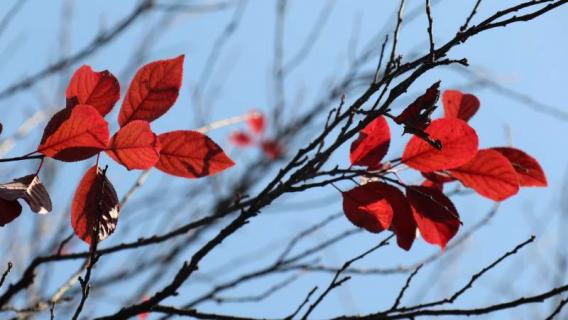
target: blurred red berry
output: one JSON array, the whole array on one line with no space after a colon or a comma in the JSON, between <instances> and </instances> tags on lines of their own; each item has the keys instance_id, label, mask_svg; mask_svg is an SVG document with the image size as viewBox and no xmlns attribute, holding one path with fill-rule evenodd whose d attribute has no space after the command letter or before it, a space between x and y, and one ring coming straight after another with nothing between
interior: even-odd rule
<instances>
[{"instance_id":1,"label":"blurred red berry","mask_svg":"<svg viewBox=\"0 0 568 320\"><path fill-rule=\"evenodd\" d=\"M249 135L243 131L235 131L230 134L229 139L231 143L238 147L246 147L251 145L252 144L252 140L250 136L251 135Z\"/></svg>"},{"instance_id":2,"label":"blurred red berry","mask_svg":"<svg viewBox=\"0 0 568 320\"><path fill-rule=\"evenodd\" d=\"M272 160L275 160L281 157L283 153L283 149L282 148L276 141L272 140L265 140L261 142L261 147L263 151L268 158Z\"/></svg>"},{"instance_id":3,"label":"blurred red berry","mask_svg":"<svg viewBox=\"0 0 568 320\"><path fill-rule=\"evenodd\" d=\"M257 111L253 111L250 115L247 122L249 126L251 131L256 134L260 134L264 132L266 125L266 120L264 116L261 112Z\"/></svg>"}]
</instances>

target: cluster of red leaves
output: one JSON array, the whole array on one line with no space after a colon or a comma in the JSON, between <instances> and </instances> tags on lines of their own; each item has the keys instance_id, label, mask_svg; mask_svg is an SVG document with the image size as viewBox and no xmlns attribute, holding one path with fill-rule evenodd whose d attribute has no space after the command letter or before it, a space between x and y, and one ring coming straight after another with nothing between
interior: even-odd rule
<instances>
[{"instance_id":1,"label":"cluster of red leaves","mask_svg":"<svg viewBox=\"0 0 568 320\"><path fill-rule=\"evenodd\" d=\"M260 112L255 110L249 113L246 120L250 133L245 130L238 130L231 133L229 137L230 142L236 146L242 148L250 147L257 145L266 157L271 160L275 160L279 158L283 155L283 147L274 139L265 138L264 135L267 123L265 116Z\"/></svg>"},{"instance_id":2,"label":"cluster of red leaves","mask_svg":"<svg viewBox=\"0 0 568 320\"><path fill-rule=\"evenodd\" d=\"M154 167L166 173L176 176L190 178L198 178L212 175L231 167L234 163L215 142L205 135L196 131L184 130L171 131L158 135L152 131L150 123L162 116L172 107L178 96L182 81L184 55L175 58L152 62L139 69L132 80L121 106L118 116L119 130L111 137L105 116L110 112L120 97L120 86L114 75L108 71L95 72L87 65L80 67L73 75L66 91L66 107L54 115L47 124L40 143L36 151L48 157L68 162L85 160L97 155L97 164L86 172L77 188L72 205L71 223L78 237L90 244L93 234L98 233L98 241L103 240L115 230L119 212L119 205L116 193L105 172L98 167L98 158L101 152L105 152L111 158L129 170L136 169L146 170Z\"/></svg>"},{"instance_id":3,"label":"cluster of red leaves","mask_svg":"<svg viewBox=\"0 0 568 320\"><path fill-rule=\"evenodd\" d=\"M403 111L394 121L405 126L405 131L415 134L406 145L400 163L420 172L426 179L422 185L407 185L398 180L380 177L389 171L392 165L380 165L390 145L390 130L386 119L382 116L375 119L360 131L359 137L351 144L350 159L351 165L368 167L370 181L343 193L343 207L347 218L355 225L374 233L389 229L396 233L398 245L405 250L410 250L418 230L426 242L445 248L449 240L457 233L461 223L457 210L450 199L443 192L443 184L457 181L481 195L495 201L501 201L516 194L520 187L547 186L547 180L541 167L534 158L522 151L511 147L500 147L478 150L478 137L474 129L466 122L479 110L479 101L475 96L455 90L446 90L443 95L444 117L431 121L430 116L439 97L439 81ZM388 181L405 189L405 193Z\"/></svg>"}]
</instances>

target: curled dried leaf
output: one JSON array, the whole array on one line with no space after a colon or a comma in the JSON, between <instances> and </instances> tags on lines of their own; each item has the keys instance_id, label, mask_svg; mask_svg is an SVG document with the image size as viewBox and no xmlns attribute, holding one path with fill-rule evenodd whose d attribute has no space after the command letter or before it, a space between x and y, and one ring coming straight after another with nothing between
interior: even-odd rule
<instances>
[{"instance_id":1,"label":"curled dried leaf","mask_svg":"<svg viewBox=\"0 0 568 320\"><path fill-rule=\"evenodd\" d=\"M0 184L0 198L9 201L15 201L18 199L22 199L29 205L31 210L40 214L46 214L52 210L52 203L49 194L37 175L33 174L18 178L9 183Z\"/></svg>"},{"instance_id":2,"label":"curled dried leaf","mask_svg":"<svg viewBox=\"0 0 568 320\"><path fill-rule=\"evenodd\" d=\"M424 131L429 125L431 121L430 117L432 113L436 108L436 102L438 101L440 93L439 86L441 81L438 81L428 88L424 94L419 97L412 103L398 116L394 119L396 123L401 124L405 126L404 132L416 134Z\"/></svg>"}]
</instances>

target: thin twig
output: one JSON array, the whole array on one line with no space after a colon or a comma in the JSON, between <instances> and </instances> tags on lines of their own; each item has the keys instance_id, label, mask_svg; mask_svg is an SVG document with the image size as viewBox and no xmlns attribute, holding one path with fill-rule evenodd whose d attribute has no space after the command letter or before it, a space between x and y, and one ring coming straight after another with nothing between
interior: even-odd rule
<instances>
[{"instance_id":1,"label":"thin twig","mask_svg":"<svg viewBox=\"0 0 568 320\"><path fill-rule=\"evenodd\" d=\"M379 61L377 65L376 72L375 71L374 83L378 83L379 82L380 72L382 65L385 49L386 45L388 41L388 34L387 34L382 44L379 57Z\"/></svg>"},{"instance_id":2,"label":"thin twig","mask_svg":"<svg viewBox=\"0 0 568 320\"><path fill-rule=\"evenodd\" d=\"M318 289L317 285L310 290L304 299L302 303L298 306L294 312L285 318L286 320L290 320L294 318L309 301L311 297L316 291Z\"/></svg>"},{"instance_id":3,"label":"thin twig","mask_svg":"<svg viewBox=\"0 0 568 320\"><path fill-rule=\"evenodd\" d=\"M369 254L380 248L389 244L389 240L394 237L394 235L390 235L375 246L352 259L345 262L341 269L339 269L325 291L320 295L316 301L312 304L310 306L302 318L304 320L308 318L308 317L330 292L334 289L342 285L342 284L350 279L350 275L339 280L339 277L342 272L349 268L351 264L365 257Z\"/></svg>"},{"instance_id":4,"label":"thin twig","mask_svg":"<svg viewBox=\"0 0 568 320\"><path fill-rule=\"evenodd\" d=\"M395 310L399 305L406 291L409 287L412 280L419 271L423 266L424 265L420 265L409 275L404 285L401 289L391 308L391 310Z\"/></svg>"},{"instance_id":5,"label":"thin twig","mask_svg":"<svg viewBox=\"0 0 568 320\"><path fill-rule=\"evenodd\" d=\"M545 320L552 320L558 315L559 315L562 310L568 302L568 299L564 298L566 299L562 299L555 309Z\"/></svg>"},{"instance_id":6,"label":"thin twig","mask_svg":"<svg viewBox=\"0 0 568 320\"><path fill-rule=\"evenodd\" d=\"M425 2L427 18L428 18L428 27L427 29L429 37L430 53L432 63L436 58L434 53L435 51L434 45L433 30L433 20L431 12L431 5L430 0L426 0Z\"/></svg>"},{"instance_id":7,"label":"thin twig","mask_svg":"<svg viewBox=\"0 0 568 320\"><path fill-rule=\"evenodd\" d=\"M460 27L460 31L462 32L468 28L469 24L477 12L477 10L482 0L477 0L472 10L466 20L464 24Z\"/></svg>"},{"instance_id":8,"label":"thin twig","mask_svg":"<svg viewBox=\"0 0 568 320\"><path fill-rule=\"evenodd\" d=\"M474 283L486 273L494 268L502 262L502 261L515 254L521 249L527 245L533 242L536 238L535 236L531 236L529 239L519 244L512 250L507 252L489 265L485 267L480 271L473 275L468 282L468 283L454 293L451 297L429 303L417 305L412 307L404 308L400 308L395 311L399 312L404 312L426 308L454 302L458 298L464 293L472 287Z\"/></svg>"},{"instance_id":9,"label":"thin twig","mask_svg":"<svg viewBox=\"0 0 568 320\"><path fill-rule=\"evenodd\" d=\"M7 276L11 270L13 266L12 262L8 262L7 267L7 268L0 279L0 288L3 285Z\"/></svg>"},{"instance_id":10,"label":"thin twig","mask_svg":"<svg viewBox=\"0 0 568 320\"><path fill-rule=\"evenodd\" d=\"M387 66L387 72L390 72L390 70L395 68L397 51L397 46L399 38L399 34L400 30L403 20L405 1L406 0L401 0L397 15L397 21L393 37L393 41L391 53L388 65Z\"/></svg>"}]
</instances>

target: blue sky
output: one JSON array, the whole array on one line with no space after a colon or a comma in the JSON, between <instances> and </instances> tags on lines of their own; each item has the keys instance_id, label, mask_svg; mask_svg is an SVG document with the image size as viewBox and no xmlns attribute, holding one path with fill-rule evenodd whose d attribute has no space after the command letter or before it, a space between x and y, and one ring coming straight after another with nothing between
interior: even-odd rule
<instances>
[{"instance_id":1,"label":"blue sky","mask_svg":"<svg viewBox=\"0 0 568 320\"><path fill-rule=\"evenodd\" d=\"M535 110L523 103L489 88L471 87L471 79L450 68L440 68L425 75L411 87L407 99L394 106L401 107L436 80L442 80L442 88L462 89L474 93L481 100L481 110L470 123L478 132L481 148L508 144L508 130L514 145L537 158L547 174L550 186L545 189L524 189L516 196L504 202L496 217L462 247L422 270L405 303L444 297L469 279L472 274L532 234L537 235L537 242L521 254L507 261L478 284L457 306L476 306L540 291L550 287L551 274L554 270L554 252L562 249L558 229L568 157L565 147L566 121ZM467 57L474 72L547 105L567 111L568 91L566 85L568 45L562 30L568 30L568 8L564 7L537 20L484 33L449 53L452 58ZM136 1L51 1L29 0L1 36L0 88L4 87L60 58L62 49L71 54L84 47L102 30L128 14L135 5ZM249 0L234 36L227 41L210 76L202 107L208 122L238 115L253 108L268 111L275 102L272 78L274 28L276 0ZM309 56L286 80L286 99L289 105L283 117L289 119L301 113L330 87L329 83L346 72L350 55L359 54L383 25L392 21L398 1L337 0ZM234 9L202 15L184 14L177 16L144 53L146 62L186 54L183 88L176 104L170 112L151 125L156 132L200 127L204 122L196 117L195 93L215 40L233 14ZM330 187L281 198L202 262L202 270L223 264L234 254L257 252L252 265L265 263L274 253L262 249L341 209L340 195ZM161 14L151 14L102 49L59 76L50 77L26 92L1 101L0 118L6 134L13 133L30 113L48 107L63 106L64 88L72 71L81 64L90 64L95 70L108 69L119 76L124 91L133 72L125 70L133 53L144 40L143 35L159 21ZM358 276L331 295L314 314L315 319L345 313L367 313L389 305L406 276ZM316 274L301 279L285 290L258 304L223 305L222 311L250 315L279 317L293 309L314 285L325 286L332 279L330 274ZM326 0L314 1L291 0L285 26L284 60L288 61L302 46ZM435 43L440 44L452 38L475 1L446 1L433 8ZM409 253L392 246L370 256L358 266L379 267L406 265L440 250L419 240ZM330 249L322 258L327 263L337 265L371 246L385 235L360 234ZM54 191L54 216L63 217L74 186L84 171L85 164L58 164L67 166ZM402 25L399 48L403 58L411 52L428 50L425 16ZM493 203L476 195L454 197L466 228L480 219ZM136 223L137 216L125 207L118 230L108 241L108 246L148 234L149 229L123 226ZM241 151L232 148L227 142L228 128L210 134L238 162L233 171L241 173L246 163L258 155L255 150ZM112 164L109 175L121 196L138 176ZM147 185L149 191L163 184L177 188L190 188L192 183L171 178L153 171ZM42 135L38 127L8 155L15 156L29 152ZM387 158L394 158L400 155L407 137L400 137L400 130L390 122L394 137ZM312 240L313 244L351 227L343 217ZM262 291L277 280L265 279L237 289L226 295ZM504 6L505 2L487 1L482 4L475 22ZM330 165L348 166L348 150L346 146L330 159ZM182 288L181 296L168 302L185 302L203 287ZM56 218L27 215L18 222L25 230L25 225ZM13 174L32 170L29 165L2 170L2 178L10 179ZM527 307L522 316L543 315L550 305ZM67 25L69 40L66 48L58 40L62 24ZM207 208L207 198L187 200L196 208ZM108 306L95 313L107 313L117 308L111 303L116 292L108 295ZM66 2L72 6L71 19L60 19ZM109 257L106 267L126 263L118 257ZM14 1L4 1L0 7L2 16L12 7ZM219 311L219 305L203 304L203 311ZM314 208L296 205L311 201L325 204ZM184 221L184 212L172 217L172 224ZM408 1L408 9L423 5L423 1ZM297 142L287 147L290 155L301 145ZM511 290L502 292L504 279L511 284ZM309 132L313 134L323 125L321 120ZM118 106L108 119L115 123ZM355 100L357 92L350 92L347 101ZM74 249L85 249L85 245L76 242ZM142 199L149 194L141 192L136 199ZM231 177L234 173L227 172L220 177ZM220 280L231 274L218 274ZM144 220L154 213L143 213ZM0 241L7 241L1 230ZM374 68L375 58L367 69Z\"/></svg>"}]
</instances>

